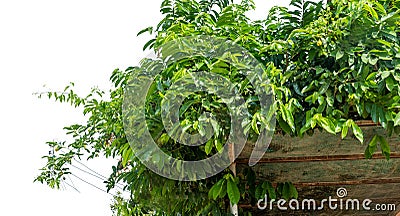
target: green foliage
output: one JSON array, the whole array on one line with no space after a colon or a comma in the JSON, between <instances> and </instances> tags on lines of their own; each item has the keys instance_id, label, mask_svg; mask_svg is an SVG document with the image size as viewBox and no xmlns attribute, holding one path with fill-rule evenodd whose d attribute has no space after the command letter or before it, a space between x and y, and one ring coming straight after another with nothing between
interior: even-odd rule
<instances>
[{"instance_id":1,"label":"green foliage","mask_svg":"<svg viewBox=\"0 0 400 216\"><path fill-rule=\"evenodd\" d=\"M370 159L373 155L376 150L377 150L378 146L378 142L379 142L382 153L386 158L388 160L389 160L391 151L388 143L384 137L380 135L375 135L371 140L368 145L366 149L365 154L366 158Z\"/></svg>"},{"instance_id":2,"label":"green foliage","mask_svg":"<svg viewBox=\"0 0 400 216\"><path fill-rule=\"evenodd\" d=\"M298 193L296 187L290 182L281 182L276 185L276 187L273 187L272 183L268 181L264 181L257 186L255 193L255 198L258 199L264 199L264 196L267 195L269 200L274 199L286 199L284 200L297 199L298 197Z\"/></svg>"},{"instance_id":3,"label":"green foliage","mask_svg":"<svg viewBox=\"0 0 400 216\"><path fill-rule=\"evenodd\" d=\"M295 0L291 2L293 10L283 7L273 7L265 20L252 21L244 14L256 6L251 0L244 0L238 5L229 0L164 0L160 10L164 17L156 26L143 29L138 34L149 33L155 36L143 48L158 51L159 46L182 36L209 35L225 38L234 41L251 52L253 56L265 65L265 73L271 80L270 86L275 97L274 107L277 120L276 132L302 137L305 133L312 134L316 128L334 134L340 133L344 139L350 130L361 143L365 142L363 133L356 120L370 119L379 124L390 134L400 135L400 56L399 48L400 2L396 0L333 0L328 3ZM76 124L64 128L75 140L70 143L46 143L55 149L55 154L43 157L48 161L35 180L47 184L53 188L58 188L65 175L69 174L68 165L85 154L92 158L102 155L121 159L106 183L109 190L118 182L125 182L132 199L126 200L116 197L113 209L117 215L177 215L227 215L229 203L249 202L253 204L266 193L270 197L295 198L299 195L292 183L280 183L274 188L272 182L257 182L255 173L249 168L235 178L228 169L212 178L194 182L180 182L168 180L149 171L134 155L127 141L122 124L122 109L123 91L129 77L139 67L131 67L123 71L116 69L110 79L114 85L109 98L104 98L104 92L94 88L88 96L80 97L73 92L71 83L62 93L50 92L45 95L60 102L67 102L76 107L83 107L83 114L89 117L85 124ZM211 123L215 134L203 147L189 147L175 142L163 129L160 116L161 100L172 83L187 74L203 71L218 73L237 85L246 101L251 116L243 129L253 141L263 126L264 116L259 112L260 104L249 81L238 73L238 69L221 60L197 57L180 61L168 66L154 81L148 94L146 108L147 124L155 141L167 153L176 158L188 160L198 160L220 151L229 133L229 111L217 96L199 92L187 98L179 110L181 125L188 133L204 133L204 124L200 117L203 112L212 113L217 121ZM375 135L366 147L365 156L370 159L378 147L378 143L383 154L389 159L391 149L383 136Z\"/></svg>"}]
</instances>

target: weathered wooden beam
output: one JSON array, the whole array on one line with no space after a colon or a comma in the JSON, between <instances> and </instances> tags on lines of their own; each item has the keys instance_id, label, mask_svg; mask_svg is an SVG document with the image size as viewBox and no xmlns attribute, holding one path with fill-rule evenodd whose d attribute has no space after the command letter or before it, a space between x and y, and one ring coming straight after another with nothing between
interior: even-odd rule
<instances>
[{"instance_id":1,"label":"weathered wooden beam","mask_svg":"<svg viewBox=\"0 0 400 216\"><path fill-rule=\"evenodd\" d=\"M297 187L304 187L323 186L329 186L348 185L356 185L375 184L385 184L396 183L400 183L400 177L393 177L391 178L379 178L369 179L349 180L342 181L322 182L302 182L292 183Z\"/></svg>"},{"instance_id":2,"label":"weathered wooden beam","mask_svg":"<svg viewBox=\"0 0 400 216\"><path fill-rule=\"evenodd\" d=\"M329 161L351 160L366 160L364 155L365 154L361 153L359 154L337 155L327 155L309 156L285 157L263 158L258 161L258 163L280 163L301 162L308 162ZM385 156L380 153L375 153L372 157L372 159L385 159ZM247 164L249 163L249 159L245 159L241 158L243 159L236 159L236 163L239 164ZM395 158L400 158L400 152L393 152L390 154L390 158L394 159Z\"/></svg>"}]
</instances>

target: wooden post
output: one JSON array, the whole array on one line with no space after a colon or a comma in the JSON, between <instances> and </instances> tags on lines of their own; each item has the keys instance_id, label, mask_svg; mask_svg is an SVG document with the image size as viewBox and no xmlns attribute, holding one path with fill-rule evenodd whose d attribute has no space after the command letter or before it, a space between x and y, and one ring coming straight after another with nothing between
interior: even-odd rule
<instances>
[{"instance_id":1,"label":"wooden post","mask_svg":"<svg viewBox=\"0 0 400 216\"><path fill-rule=\"evenodd\" d=\"M236 177L236 170L235 153L234 144L229 143L229 150L228 152L231 164L230 167L229 167L235 177ZM234 216L238 216L238 208L237 204L233 205L230 202L230 210L231 212Z\"/></svg>"}]
</instances>

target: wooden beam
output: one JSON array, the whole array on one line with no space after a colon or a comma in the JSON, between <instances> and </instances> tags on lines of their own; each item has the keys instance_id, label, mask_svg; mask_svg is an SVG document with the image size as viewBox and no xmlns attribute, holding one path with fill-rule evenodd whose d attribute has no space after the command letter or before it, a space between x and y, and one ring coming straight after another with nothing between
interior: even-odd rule
<instances>
[{"instance_id":1,"label":"wooden beam","mask_svg":"<svg viewBox=\"0 0 400 216\"><path fill-rule=\"evenodd\" d=\"M309 162L330 161L355 160L367 160L364 155L365 154L361 153L360 154L338 155L327 155L307 156L303 156L283 157L267 158L263 158L258 161L258 164L263 163L280 163L301 162ZM249 159L239 158L240 159L236 159L236 163L239 164L247 164L249 163ZM380 153L375 153L372 157L372 159L385 159L385 156ZM393 152L389 155L391 159L400 158L400 152Z\"/></svg>"},{"instance_id":2,"label":"wooden beam","mask_svg":"<svg viewBox=\"0 0 400 216\"><path fill-rule=\"evenodd\" d=\"M369 179L349 180L345 181L325 182L304 182L292 183L297 187L305 187L324 186L329 186L348 185L356 185L375 184L385 184L396 183L400 183L400 177L393 177L391 178L377 178Z\"/></svg>"}]
</instances>

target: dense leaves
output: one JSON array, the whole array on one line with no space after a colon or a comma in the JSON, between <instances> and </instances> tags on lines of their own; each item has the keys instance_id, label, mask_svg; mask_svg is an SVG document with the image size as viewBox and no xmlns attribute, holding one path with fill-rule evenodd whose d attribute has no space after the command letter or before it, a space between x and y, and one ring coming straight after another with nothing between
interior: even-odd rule
<instances>
[{"instance_id":1,"label":"dense leaves","mask_svg":"<svg viewBox=\"0 0 400 216\"><path fill-rule=\"evenodd\" d=\"M379 124L390 134L400 135L400 56L399 52L400 20L400 0L360 0L355 1L341 0L332 0L327 3L298 0L293 0L290 9L283 7L273 7L263 20L251 21L245 14L256 7L251 0L244 0L237 5L229 0L164 0L160 10L164 17L157 26L145 28L140 34L148 32L155 36L143 48L157 51L160 46L179 37L197 35L211 35L232 40L246 49L265 66L265 73L271 80L270 86L275 97L275 108L277 123L276 132L297 136L312 135L315 129L324 130L329 133L338 134L345 138L349 131L362 143L366 142L362 130L357 124L357 120L370 119ZM106 99L102 91L95 89L86 97L79 97L68 87L61 93L48 93L49 97L61 102L68 102L75 106L81 106L89 119L86 124L69 126L64 129L75 139L70 143L47 143L56 150L54 155L46 156L47 163L36 180L56 188L69 172L68 165L84 154L89 154L89 159L102 155L121 159L107 182L108 189L114 188L117 182L125 182L131 195L129 201L116 196L113 208L117 215L139 215L143 214L166 215L223 215L228 213L229 203L249 202L253 204L267 193L270 197L295 198L299 195L290 182L273 184L269 182L258 182L254 172L250 168L235 177L229 169L207 180L192 182L180 182L165 179L151 172L137 160L127 141L123 130L121 108L124 88L129 76L139 67L131 67L124 71L116 70L112 73L111 80L116 86L110 92L110 98ZM204 133L200 115L205 112L210 112L217 118L212 124L215 135L203 146L191 147L175 143L163 129L160 117L160 105L163 95L172 83L185 75L199 71L209 71L220 74L236 84L245 98L251 115L249 121L242 128L254 140L263 125L263 115L259 112L260 104L249 81L239 74L237 68L216 59L200 57L182 60L171 65L156 78L147 99L147 125L151 129L153 137L163 150L174 157L189 160L199 160L219 151L227 138L230 128L227 108L216 95L199 92L186 99L180 109L181 126L191 133ZM365 156L370 159L378 147L389 160L390 147L383 136L375 135L366 145Z\"/></svg>"}]
</instances>

